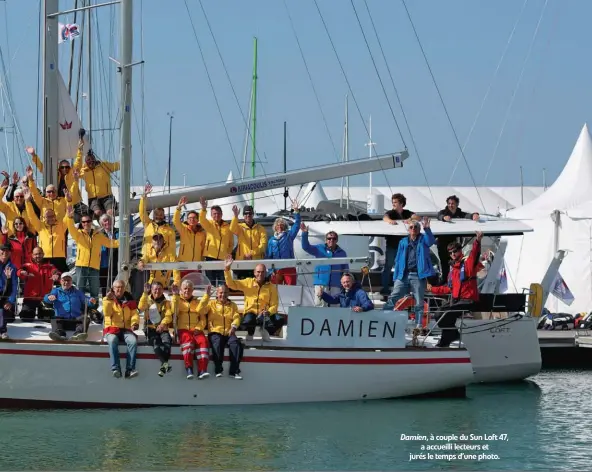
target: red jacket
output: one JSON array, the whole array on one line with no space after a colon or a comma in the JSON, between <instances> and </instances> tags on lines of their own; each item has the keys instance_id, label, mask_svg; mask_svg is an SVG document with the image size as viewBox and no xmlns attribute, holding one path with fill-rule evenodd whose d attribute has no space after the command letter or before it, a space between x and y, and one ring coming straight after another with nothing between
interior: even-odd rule
<instances>
[{"instance_id":1,"label":"red jacket","mask_svg":"<svg viewBox=\"0 0 592 472\"><path fill-rule=\"evenodd\" d=\"M36 236L30 233L19 232L14 235L9 237L5 234L2 234L2 244L9 244L12 248L11 261L17 269L20 269L23 264L32 262L31 258L33 249L37 246L37 241Z\"/></svg>"},{"instance_id":2,"label":"red jacket","mask_svg":"<svg viewBox=\"0 0 592 472\"><path fill-rule=\"evenodd\" d=\"M475 238L470 254L467 258L455 262L451 267L448 277L448 284L442 286L432 287L431 293L436 294L452 294L452 299L456 300L460 299L467 300L479 301L479 292L477 284L477 274L483 267L480 262L481 243Z\"/></svg>"},{"instance_id":3,"label":"red jacket","mask_svg":"<svg viewBox=\"0 0 592 472\"><path fill-rule=\"evenodd\" d=\"M53 289L54 283L52 279L52 275L59 272L52 264L43 262L40 264L31 263L25 263L17 272L17 276L24 281L24 298L40 300ZM26 276L22 274L23 270L28 271Z\"/></svg>"}]
</instances>

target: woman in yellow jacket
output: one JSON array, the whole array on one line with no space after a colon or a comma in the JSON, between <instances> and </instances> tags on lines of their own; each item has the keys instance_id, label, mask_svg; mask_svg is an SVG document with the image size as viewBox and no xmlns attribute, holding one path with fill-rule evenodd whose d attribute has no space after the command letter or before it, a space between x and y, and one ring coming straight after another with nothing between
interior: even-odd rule
<instances>
[{"instance_id":1,"label":"woman in yellow jacket","mask_svg":"<svg viewBox=\"0 0 592 472\"><path fill-rule=\"evenodd\" d=\"M104 328L103 333L105 339L109 347L112 375L117 378L121 378L121 369L119 353L119 342L125 342L127 350L125 378L132 378L137 376L136 365L137 339L134 333L139 327L139 316L136 302L130 293L125 291L125 283L121 280L116 280L113 284L112 288L103 299Z\"/></svg>"},{"instance_id":2,"label":"woman in yellow jacket","mask_svg":"<svg viewBox=\"0 0 592 472\"><path fill-rule=\"evenodd\" d=\"M190 211L187 215L187 220L184 224L181 220L181 209L187 202L187 197L182 197L179 202L173 217L173 223L180 236L180 247L178 257L178 262L195 262L203 260L203 254L205 249L206 233L199 223L199 214L195 211ZM185 270L181 272L181 278L185 277L188 273L197 272L193 270Z\"/></svg>"},{"instance_id":3,"label":"woman in yellow jacket","mask_svg":"<svg viewBox=\"0 0 592 472\"><path fill-rule=\"evenodd\" d=\"M278 309L279 299L277 286L266 280L266 268L264 264L258 264L254 271L254 277L249 278L242 280L233 280L230 270L230 267L233 261L232 257L228 256L225 263L225 269L224 273L226 284L230 289L241 291L244 293L244 315L242 323L247 329L247 340L252 340L256 326L262 326L262 338L265 342L270 340L270 334L274 333L285 324L285 318L278 314Z\"/></svg>"},{"instance_id":4,"label":"woman in yellow jacket","mask_svg":"<svg viewBox=\"0 0 592 472\"><path fill-rule=\"evenodd\" d=\"M175 286L173 289L173 311L176 315L177 321L176 326L187 375L187 379L193 379L193 360L195 355L196 347L199 351L197 357L198 375L198 379L204 379L209 377L208 369L209 353L208 341L204 333L207 324L206 313L211 291L211 286L208 286L207 290L201 300L193 296L194 284L189 280L184 280L181 285L179 296L179 291Z\"/></svg>"},{"instance_id":5,"label":"woman in yellow jacket","mask_svg":"<svg viewBox=\"0 0 592 472\"><path fill-rule=\"evenodd\" d=\"M142 258L138 263L138 270L144 270L144 265L148 263L161 263L176 262L176 258L168 252L164 238L161 234L157 233L152 236L152 244L148 252L143 254ZM178 286L181 280L180 271L178 270L165 270L158 269L150 271L149 276L148 283L157 282L161 283L165 289L170 286L171 272L173 276L173 284Z\"/></svg>"},{"instance_id":6,"label":"woman in yellow jacket","mask_svg":"<svg viewBox=\"0 0 592 472\"><path fill-rule=\"evenodd\" d=\"M199 220L207 235L205 246L204 259L207 261L223 260L232 252L234 245L234 236L230 229L230 225L222 219L222 209L218 206L212 206L211 211L212 220L207 220L207 201L201 196L200 203L202 208L200 213ZM213 282L221 282L224 278L222 270L215 270L213 271L206 271L206 276Z\"/></svg>"},{"instance_id":7,"label":"woman in yellow jacket","mask_svg":"<svg viewBox=\"0 0 592 472\"><path fill-rule=\"evenodd\" d=\"M138 309L144 313L144 330L147 339L161 363L161 367L157 375L162 377L172 369L168 362L170 358L172 341L169 331L169 328L173 321L173 314L170 301L165 298L163 286L160 282L153 282L153 284L144 284L144 292L140 299Z\"/></svg>"},{"instance_id":8,"label":"woman in yellow jacket","mask_svg":"<svg viewBox=\"0 0 592 472\"><path fill-rule=\"evenodd\" d=\"M230 355L230 363L229 376L238 380L243 379L240 375L240 361L242 358L243 348L235 334L240 324L240 315L237 305L228 299L228 288L225 286L218 286L216 294L216 299L209 302L207 309L208 330L209 334L209 341L212 348L212 355L215 366L216 377L222 377L224 353L225 347L228 346Z\"/></svg>"},{"instance_id":9,"label":"woman in yellow jacket","mask_svg":"<svg viewBox=\"0 0 592 472\"><path fill-rule=\"evenodd\" d=\"M165 243L165 252L176 258L176 236L175 231L165 220L165 213L163 208L155 208L153 211L153 220L148 216L147 205L146 203L147 197L152 191L152 186L149 184L145 186L144 193L139 202L139 216L144 229L142 252L144 256L149 253L152 242L152 237L156 234L160 234L164 237Z\"/></svg>"},{"instance_id":10,"label":"woman in yellow jacket","mask_svg":"<svg viewBox=\"0 0 592 472\"><path fill-rule=\"evenodd\" d=\"M84 292L88 286L88 291L93 298L98 298L100 287L99 280L101 251L103 246L111 248L119 248L119 241L115 239L109 239L104 233L93 230L92 221L90 216L86 215L81 218L81 229L76 228L74 222L74 211L72 206L68 206L65 220L69 233L77 244L76 271L76 287Z\"/></svg>"},{"instance_id":11,"label":"woman in yellow jacket","mask_svg":"<svg viewBox=\"0 0 592 472\"><path fill-rule=\"evenodd\" d=\"M38 242L46 257L46 262L53 264L61 273L69 271L66 260L66 234L67 228L65 222L57 219L54 211L47 207L44 212L44 220L42 223L35 213L31 203L32 195L29 189L27 188L23 190L26 201L26 213L32 227L38 234Z\"/></svg>"}]
</instances>

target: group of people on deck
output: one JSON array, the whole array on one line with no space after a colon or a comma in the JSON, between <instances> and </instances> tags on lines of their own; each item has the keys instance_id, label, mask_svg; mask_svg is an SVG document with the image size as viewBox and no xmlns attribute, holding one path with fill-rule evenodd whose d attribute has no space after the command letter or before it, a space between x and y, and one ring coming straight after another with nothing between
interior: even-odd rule
<instances>
[{"instance_id":1,"label":"group of people on deck","mask_svg":"<svg viewBox=\"0 0 592 472\"><path fill-rule=\"evenodd\" d=\"M234 271L234 279L230 269L234 260L295 259L294 242L300 230L302 249L315 258L347 258L335 231L328 232L323 243L314 245L309 242L308 227L302 223L297 201L293 202L293 223L278 217L274 222L272 235L268 237L265 228L256 222L253 206L244 206L241 222L238 207L232 207L233 219L224 221L222 208L214 204L207 215L208 203L202 197L200 211L191 210L181 219L187 198L180 199L171 224L167 222L163 208L150 209L149 196L153 188L147 184L140 200L139 216L145 230L138 270L151 263L175 262L223 261L225 269L205 272L215 288L209 287L201 298L194 297L194 283L185 277L190 271L148 270L142 294L136 299L122 280L115 280L118 238L113 219L117 206L111 190L111 174L119 169L119 164L99 161L92 151L83 156L84 143L81 137L76 158L71 166L68 160L60 161L58 185L47 185L43 196L36 187L33 168L28 167L23 178L3 172L5 179L0 185L0 210L6 218L0 243L0 339L9 339L7 324L15 319L18 293L24 297L19 317L25 321L50 320L52 327L49 337L55 341L85 341L92 318L103 322L103 337L109 346L111 367L114 377L134 378L137 374L136 365L137 336L142 312L145 337L162 364L157 374L163 378L171 369L170 358L174 336L178 339L188 379L207 379L210 350L217 378L223 374L224 349L228 346L230 353L229 375L239 380L243 345L236 336L237 330L247 331L247 340L252 340L257 327L261 327L262 339L267 342L286 324L286 318L279 313L278 284L297 285L297 272L295 266L271 271L263 264L258 264L253 271ZM390 294L386 309L392 309L400 298L412 291L416 299L415 313L417 324L421 325L425 290L436 294L451 293L456 304L479 300L476 279L482 234L478 233L469 257L463 258L462 247L455 241L439 240L438 247L441 261L450 260L452 265L441 264L445 284L438 286L427 283L435 274L429 248L436 243L427 218L422 219L405 209L406 199L401 193L392 196L393 209L383 216L387 224L408 224L408 236L388 236L386 260L383 276L383 292ZM375 305L344 263L316 266L314 275L315 305L348 307L357 312L373 311ZM458 197L450 196L438 219L465 218L479 219L479 214L467 215L458 208ZM66 260L68 235L76 242L75 276L69 274ZM235 303L229 300L229 289L245 294L242 314ZM120 367L118 346L124 342L128 352L125 370ZM80 186L84 182L89 200L83 203ZM33 148L26 149L42 170ZM441 345L452 342L443 335ZM98 312L102 296L102 313Z\"/></svg>"}]
</instances>

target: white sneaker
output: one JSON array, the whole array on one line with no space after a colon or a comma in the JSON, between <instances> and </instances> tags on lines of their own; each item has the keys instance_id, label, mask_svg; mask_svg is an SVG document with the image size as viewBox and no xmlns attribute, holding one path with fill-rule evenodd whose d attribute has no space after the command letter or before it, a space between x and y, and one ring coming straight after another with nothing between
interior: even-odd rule
<instances>
[{"instance_id":1,"label":"white sneaker","mask_svg":"<svg viewBox=\"0 0 592 472\"><path fill-rule=\"evenodd\" d=\"M247 334L246 339L246 341L253 341L253 335L251 335Z\"/></svg>"},{"instance_id":2,"label":"white sneaker","mask_svg":"<svg viewBox=\"0 0 592 472\"><path fill-rule=\"evenodd\" d=\"M262 334L261 336L263 341L267 341L267 342L271 341L271 339L270 335L268 331L264 329L263 331L262 329Z\"/></svg>"},{"instance_id":3,"label":"white sneaker","mask_svg":"<svg viewBox=\"0 0 592 472\"><path fill-rule=\"evenodd\" d=\"M217 373L216 376L217 378L221 378L222 377L222 373Z\"/></svg>"},{"instance_id":4,"label":"white sneaker","mask_svg":"<svg viewBox=\"0 0 592 472\"><path fill-rule=\"evenodd\" d=\"M198 377L200 379L205 379L209 377L211 375L207 372L205 372L201 373Z\"/></svg>"},{"instance_id":5,"label":"white sneaker","mask_svg":"<svg viewBox=\"0 0 592 472\"><path fill-rule=\"evenodd\" d=\"M4 340L8 340L9 338L8 334L7 332L0 334L0 339Z\"/></svg>"},{"instance_id":6,"label":"white sneaker","mask_svg":"<svg viewBox=\"0 0 592 472\"><path fill-rule=\"evenodd\" d=\"M240 374L236 374L233 376L230 377L236 379L238 380L242 380L243 379L242 376L238 375Z\"/></svg>"}]
</instances>

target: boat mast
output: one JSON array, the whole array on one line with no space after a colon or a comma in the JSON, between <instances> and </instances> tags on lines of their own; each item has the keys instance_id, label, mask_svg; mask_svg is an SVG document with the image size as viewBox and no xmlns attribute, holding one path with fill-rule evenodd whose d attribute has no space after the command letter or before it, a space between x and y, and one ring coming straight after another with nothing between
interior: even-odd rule
<instances>
[{"instance_id":1,"label":"boat mast","mask_svg":"<svg viewBox=\"0 0 592 472\"><path fill-rule=\"evenodd\" d=\"M345 162L349 162L349 142L348 119L348 105L347 94L346 96L345 119L344 142L344 158ZM346 208L349 209L350 192L349 177L348 175L346 178L346 193L347 191L346 200Z\"/></svg>"},{"instance_id":2,"label":"boat mast","mask_svg":"<svg viewBox=\"0 0 592 472\"><path fill-rule=\"evenodd\" d=\"M43 116L42 120L43 140L43 179L44 185L55 184L57 179L58 133L59 110L58 105L58 82L57 78L59 62L58 57L59 52L58 43L58 19L56 13L59 7L59 0L43 0L43 19L42 23L43 31L42 37L43 45L43 91L42 102Z\"/></svg>"},{"instance_id":3,"label":"boat mast","mask_svg":"<svg viewBox=\"0 0 592 472\"><path fill-rule=\"evenodd\" d=\"M370 114L369 121L369 141L364 145L368 146L369 150L369 157L372 158L372 149L375 144L376 146L376 143L372 142L372 127L371 116ZM373 186L372 176L372 172L369 172L369 193L371 196L372 192Z\"/></svg>"},{"instance_id":4,"label":"boat mast","mask_svg":"<svg viewBox=\"0 0 592 472\"><path fill-rule=\"evenodd\" d=\"M255 179L255 175L256 139L256 119L257 97L257 37L254 37L254 51L253 74L253 88L252 113L251 117L252 123L252 142L251 165L251 177ZM251 193L251 206L254 206L254 193Z\"/></svg>"},{"instance_id":5,"label":"boat mast","mask_svg":"<svg viewBox=\"0 0 592 472\"><path fill-rule=\"evenodd\" d=\"M130 194L131 166L131 117L132 95L132 65L133 21L133 0L121 0L120 5L121 26L120 37L120 91L121 97L120 101L122 121L120 133L120 154L121 170L119 192L119 248L118 255L119 273L118 278L127 283L129 278L130 250L130 208L129 204Z\"/></svg>"},{"instance_id":6,"label":"boat mast","mask_svg":"<svg viewBox=\"0 0 592 472\"><path fill-rule=\"evenodd\" d=\"M287 173L287 124L285 120L284 122L283 137L283 155L284 173ZM289 195L287 187L284 187L284 211L288 210L287 209L287 199Z\"/></svg>"}]
</instances>

